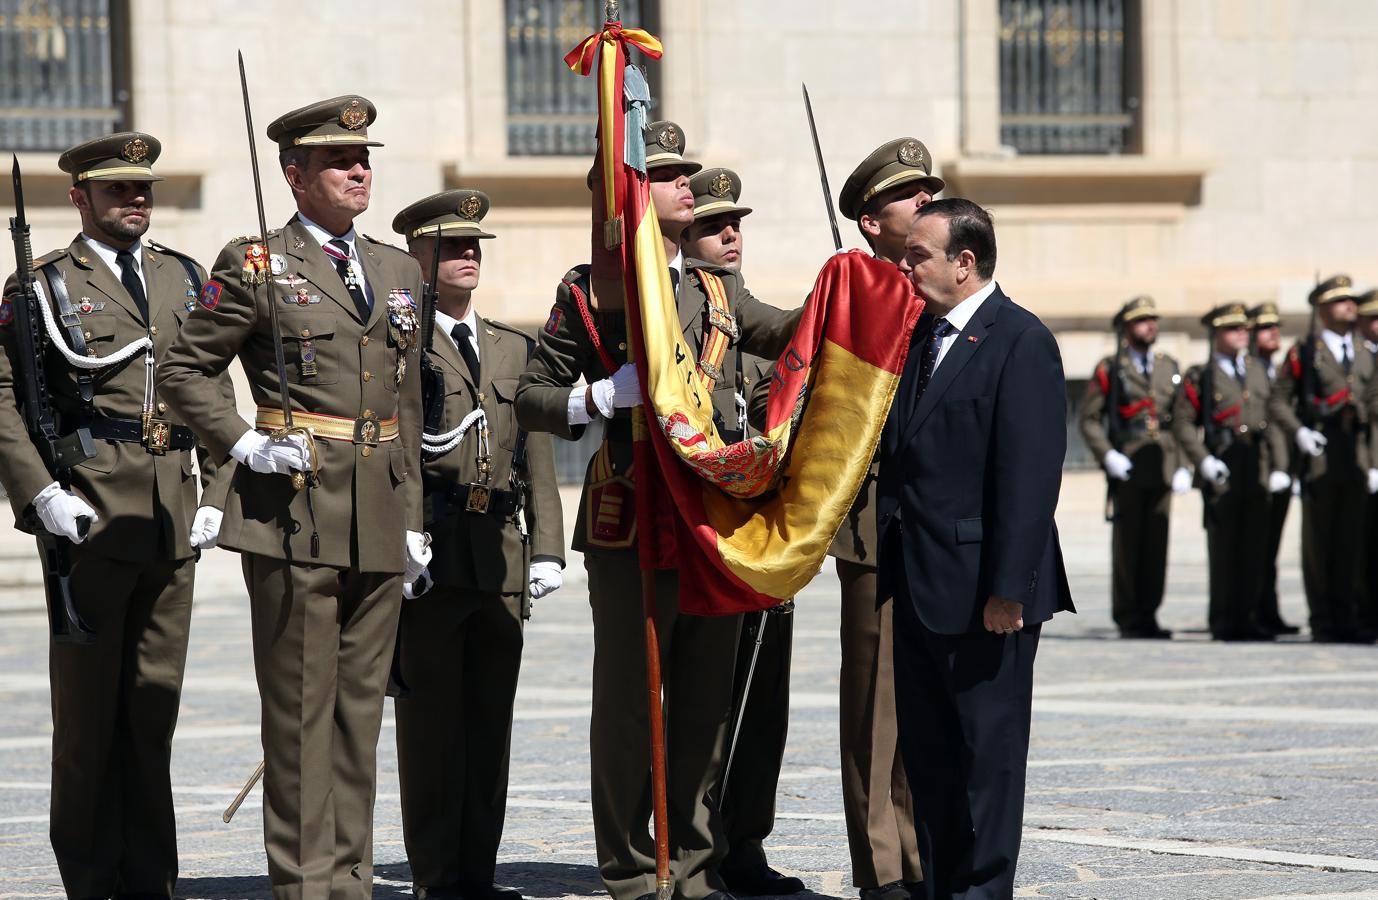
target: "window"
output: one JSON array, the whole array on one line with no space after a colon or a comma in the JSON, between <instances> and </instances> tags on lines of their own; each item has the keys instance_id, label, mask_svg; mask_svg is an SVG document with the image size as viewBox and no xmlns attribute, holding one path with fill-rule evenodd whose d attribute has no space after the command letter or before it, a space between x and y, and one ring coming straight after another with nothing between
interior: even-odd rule
<instances>
[{"instance_id":1,"label":"window","mask_svg":"<svg viewBox=\"0 0 1378 900\"><path fill-rule=\"evenodd\" d=\"M118 0L0 0L0 149L24 151L57 151L118 129L125 119L121 45L127 30L124 4Z\"/></svg>"},{"instance_id":2,"label":"window","mask_svg":"<svg viewBox=\"0 0 1378 900\"><path fill-rule=\"evenodd\" d=\"M1118 154L1138 151L1138 3L1134 0L1000 0L1000 142L1023 154Z\"/></svg>"},{"instance_id":3,"label":"window","mask_svg":"<svg viewBox=\"0 0 1378 900\"><path fill-rule=\"evenodd\" d=\"M597 100L595 90L596 79L572 74L563 63L563 55L602 25L604 4L603 0L506 0L506 23L507 144L509 156L591 156L596 148ZM656 0L621 0L621 19L625 24L658 33ZM654 66L649 74L653 98L657 90Z\"/></svg>"}]
</instances>

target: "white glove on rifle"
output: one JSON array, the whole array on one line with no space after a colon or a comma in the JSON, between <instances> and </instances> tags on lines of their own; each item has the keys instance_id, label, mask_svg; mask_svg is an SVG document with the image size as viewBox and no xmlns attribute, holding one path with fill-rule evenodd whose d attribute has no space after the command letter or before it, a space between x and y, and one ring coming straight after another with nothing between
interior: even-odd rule
<instances>
[{"instance_id":1,"label":"white glove on rifle","mask_svg":"<svg viewBox=\"0 0 1378 900\"><path fill-rule=\"evenodd\" d=\"M1198 469L1203 478L1218 487L1222 487L1227 484L1230 476L1230 470L1225 463L1212 455L1203 459L1199 465Z\"/></svg>"},{"instance_id":2,"label":"white glove on rifle","mask_svg":"<svg viewBox=\"0 0 1378 900\"><path fill-rule=\"evenodd\" d=\"M1367 472L1367 490L1369 494L1378 494L1378 469L1370 468Z\"/></svg>"},{"instance_id":3,"label":"white glove on rifle","mask_svg":"<svg viewBox=\"0 0 1378 900\"><path fill-rule=\"evenodd\" d=\"M1133 464L1127 456L1118 450L1111 449L1103 456L1102 464L1110 478L1125 481L1129 480L1130 473L1133 468Z\"/></svg>"},{"instance_id":4,"label":"white glove on rifle","mask_svg":"<svg viewBox=\"0 0 1378 900\"><path fill-rule=\"evenodd\" d=\"M529 595L532 600L538 599L552 593L560 588L563 582L560 563L552 560L542 560L532 562L529 568Z\"/></svg>"},{"instance_id":5,"label":"white glove on rifle","mask_svg":"<svg viewBox=\"0 0 1378 900\"><path fill-rule=\"evenodd\" d=\"M256 431L250 430L243 435L230 450L231 456L254 471L263 474L289 474L294 471L307 472L310 468L310 455L306 439L300 434L290 434L278 439L273 439Z\"/></svg>"},{"instance_id":6,"label":"white glove on rifle","mask_svg":"<svg viewBox=\"0 0 1378 900\"><path fill-rule=\"evenodd\" d=\"M55 481L42 489L33 499L32 503L45 529L51 534L64 537L74 543L82 543L88 534L83 530L79 530L77 520L84 516L89 518L91 524L99 521L99 517L91 506L71 491L62 489Z\"/></svg>"},{"instance_id":7,"label":"white glove on rifle","mask_svg":"<svg viewBox=\"0 0 1378 900\"><path fill-rule=\"evenodd\" d=\"M217 546L219 533L223 517L223 512L213 507L203 506L196 511L189 536L190 545L194 549L211 549Z\"/></svg>"},{"instance_id":8,"label":"white glove on rifle","mask_svg":"<svg viewBox=\"0 0 1378 900\"><path fill-rule=\"evenodd\" d=\"M1285 472L1278 470L1274 470L1269 474L1268 483L1268 489L1270 493L1279 493L1288 490L1292 484L1291 476Z\"/></svg>"},{"instance_id":9,"label":"white glove on rifle","mask_svg":"<svg viewBox=\"0 0 1378 900\"><path fill-rule=\"evenodd\" d=\"M1328 440L1324 435L1303 425L1298 430L1295 436L1295 442L1300 450L1312 457L1319 457L1324 453Z\"/></svg>"},{"instance_id":10,"label":"white glove on rifle","mask_svg":"<svg viewBox=\"0 0 1378 900\"><path fill-rule=\"evenodd\" d=\"M431 539L429 533L410 531L406 531L406 544L407 560L404 575L404 584L417 581L425 571L432 557L430 546Z\"/></svg>"},{"instance_id":11,"label":"white glove on rifle","mask_svg":"<svg viewBox=\"0 0 1378 900\"><path fill-rule=\"evenodd\" d=\"M428 570L424 569L414 581L404 581L403 588L403 595L405 599L411 600L423 595L432 587L433 583L430 578Z\"/></svg>"},{"instance_id":12,"label":"white glove on rifle","mask_svg":"<svg viewBox=\"0 0 1378 900\"><path fill-rule=\"evenodd\" d=\"M616 408L630 408L641 404L641 394L637 372L634 363L629 362L622 365L612 376L593 383L590 387L591 397L600 414L606 418L611 418Z\"/></svg>"},{"instance_id":13,"label":"white glove on rifle","mask_svg":"<svg viewBox=\"0 0 1378 900\"><path fill-rule=\"evenodd\" d=\"M1192 478L1190 470L1184 467L1181 467L1174 471L1171 481L1171 491L1175 494L1181 495L1190 491L1192 484Z\"/></svg>"}]
</instances>

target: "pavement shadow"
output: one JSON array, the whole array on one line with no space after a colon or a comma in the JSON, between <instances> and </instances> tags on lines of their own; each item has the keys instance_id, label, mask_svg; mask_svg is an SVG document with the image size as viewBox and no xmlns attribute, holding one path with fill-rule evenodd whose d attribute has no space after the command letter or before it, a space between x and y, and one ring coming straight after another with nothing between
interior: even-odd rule
<instances>
[{"instance_id":1,"label":"pavement shadow","mask_svg":"<svg viewBox=\"0 0 1378 900\"><path fill-rule=\"evenodd\" d=\"M180 900L271 900L272 894L270 880L265 874L255 876L228 876L182 877L178 879L174 896Z\"/></svg>"}]
</instances>

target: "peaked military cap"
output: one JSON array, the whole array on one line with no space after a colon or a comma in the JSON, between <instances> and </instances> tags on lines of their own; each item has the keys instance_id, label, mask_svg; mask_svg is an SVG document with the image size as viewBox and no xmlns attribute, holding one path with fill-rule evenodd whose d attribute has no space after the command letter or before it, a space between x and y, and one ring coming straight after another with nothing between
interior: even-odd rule
<instances>
[{"instance_id":1,"label":"peaked military cap","mask_svg":"<svg viewBox=\"0 0 1378 900\"><path fill-rule=\"evenodd\" d=\"M379 142L369 140L366 127L376 119L377 111L373 103L359 95L345 95L310 104L286 113L270 123L267 129L267 136L285 150L298 146L310 147L328 145L384 146Z\"/></svg>"},{"instance_id":2,"label":"peaked military cap","mask_svg":"<svg viewBox=\"0 0 1378 900\"><path fill-rule=\"evenodd\" d=\"M1258 304L1249 310L1249 327L1254 329L1279 325L1281 320L1278 308L1275 303L1269 301Z\"/></svg>"},{"instance_id":3,"label":"peaked military cap","mask_svg":"<svg viewBox=\"0 0 1378 900\"><path fill-rule=\"evenodd\" d=\"M690 179L690 188L694 195L694 220L730 213L743 217L753 211L738 204L742 188L741 180L735 172L725 168L711 168L700 171Z\"/></svg>"},{"instance_id":4,"label":"peaked military cap","mask_svg":"<svg viewBox=\"0 0 1378 900\"><path fill-rule=\"evenodd\" d=\"M137 132L120 132L81 143L65 151L57 162L61 170L72 175L74 184L89 181L127 180L132 181L160 181L165 179L154 174L151 167L161 153L161 142L149 134Z\"/></svg>"},{"instance_id":5,"label":"peaked military cap","mask_svg":"<svg viewBox=\"0 0 1378 900\"><path fill-rule=\"evenodd\" d=\"M1358 313L1365 316L1378 316L1378 288L1374 288L1364 293L1356 298L1359 304Z\"/></svg>"},{"instance_id":6,"label":"peaked military cap","mask_svg":"<svg viewBox=\"0 0 1378 900\"><path fill-rule=\"evenodd\" d=\"M839 210L849 219L858 220L865 204L876 194L893 187L915 181L921 181L930 194L938 194L946 185L941 178L932 175L932 157L923 143L914 138L902 137L882 144L859 164L848 177L839 195Z\"/></svg>"},{"instance_id":7,"label":"peaked military cap","mask_svg":"<svg viewBox=\"0 0 1378 900\"><path fill-rule=\"evenodd\" d=\"M663 120L649 123L642 132L645 143L646 161L648 170L670 166L685 168L691 176L702 168L701 164L684 159L685 138L682 129L674 122Z\"/></svg>"},{"instance_id":8,"label":"peaked military cap","mask_svg":"<svg viewBox=\"0 0 1378 900\"><path fill-rule=\"evenodd\" d=\"M408 239L435 234L438 227L442 236L489 238L496 237L481 228L480 223L490 209L490 199L482 191L463 188L436 193L409 205L396 215L392 223L393 230Z\"/></svg>"},{"instance_id":9,"label":"peaked military cap","mask_svg":"<svg viewBox=\"0 0 1378 900\"><path fill-rule=\"evenodd\" d=\"M1131 323L1138 320L1148 318L1158 318L1159 314L1155 302L1151 296L1145 295L1139 295L1126 302L1116 314L1112 322L1117 326Z\"/></svg>"},{"instance_id":10,"label":"peaked military cap","mask_svg":"<svg viewBox=\"0 0 1378 900\"><path fill-rule=\"evenodd\" d=\"M1201 319L1202 324L1211 329L1217 329L1237 327L1246 327L1249 322L1248 310L1243 303L1235 302L1229 302L1215 307L1205 314Z\"/></svg>"},{"instance_id":11,"label":"peaked military cap","mask_svg":"<svg viewBox=\"0 0 1378 900\"><path fill-rule=\"evenodd\" d=\"M1308 297L1308 301L1312 306L1346 300L1353 300L1357 298L1357 293L1354 289L1352 280L1348 275L1338 274L1323 281L1313 289Z\"/></svg>"}]
</instances>

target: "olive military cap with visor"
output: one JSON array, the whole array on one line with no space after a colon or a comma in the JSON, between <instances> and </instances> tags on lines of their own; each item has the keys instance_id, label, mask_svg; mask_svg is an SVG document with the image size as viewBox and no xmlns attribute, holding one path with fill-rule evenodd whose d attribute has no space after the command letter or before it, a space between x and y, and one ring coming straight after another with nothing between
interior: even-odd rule
<instances>
[{"instance_id":1,"label":"olive military cap with visor","mask_svg":"<svg viewBox=\"0 0 1378 900\"><path fill-rule=\"evenodd\" d=\"M495 238L493 234L484 231L480 224L490 209L490 201L487 195L474 189L459 188L436 193L411 204L396 215L392 223L392 229L409 241L415 238L439 234L444 237L470 237L484 239Z\"/></svg>"},{"instance_id":2,"label":"olive military cap with visor","mask_svg":"<svg viewBox=\"0 0 1378 900\"><path fill-rule=\"evenodd\" d=\"M268 125L267 136L278 144L280 150L287 150L297 147L315 147L345 145L362 146L384 146L380 142L369 140L366 127L376 121L377 111L373 103L359 95L344 95L319 101L283 114Z\"/></svg>"},{"instance_id":3,"label":"olive military cap with visor","mask_svg":"<svg viewBox=\"0 0 1378 900\"><path fill-rule=\"evenodd\" d=\"M144 182L163 181L162 177L154 174L151 167L161 153L161 143L151 135L139 132L120 132L81 143L65 151L58 160L59 168L72 176L74 185L90 181L137 181Z\"/></svg>"},{"instance_id":4,"label":"olive military cap with visor","mask_svg":"<svg viewBox=\"0 0 1378 900\"><path fill-rule=\"evenodd\" d=\"M866 203L879 193L902 184L919 181L928 192L935 195L944 189L945 183L941 178L932 175L932 157L923 143L912 137L904 137L886 142L865 158L847 178L839 194L839 209L844 216L853 220L859 220Z\"/></svg>"},{"instance_id":5,"label":"olive military cap with visor","mask_svg":"<svg viewBox=\"0 0 1378 900\"><path fill-rule=\"evenodd\" d=\"M694 196L694 217L696 221L719 215L732 214L742 217L751 213L753 209L737 205L743 188L739 175L728 169L719 167L701 170L691 178L689 186Z\"/></svg>"}]
</instances>

